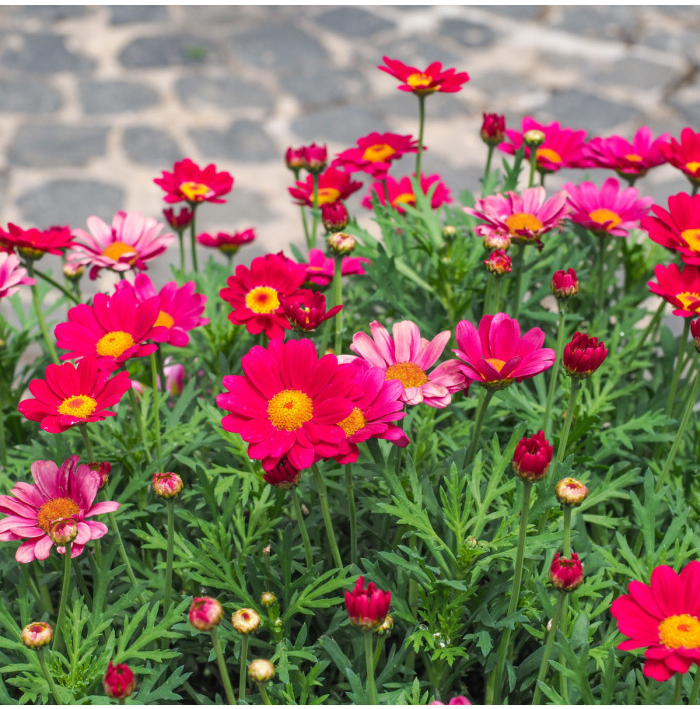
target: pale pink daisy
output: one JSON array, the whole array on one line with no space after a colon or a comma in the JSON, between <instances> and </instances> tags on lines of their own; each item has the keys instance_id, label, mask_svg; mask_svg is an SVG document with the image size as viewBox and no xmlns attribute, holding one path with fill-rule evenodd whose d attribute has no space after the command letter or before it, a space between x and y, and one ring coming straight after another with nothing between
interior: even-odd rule
<instances>
[{"instance_id":1,"label":"pale pink daisy","mask_svg":"<svg viewBox=\"0 0 700 709\"><path fill-rule=\"evenodd\" d=\"M0 251L0 298L11 296L18 290L20 285L35 285L35 279L28 277L26 269L22 267L19 257L15 254L11 252Z\"/></svg>"}]
</instances>

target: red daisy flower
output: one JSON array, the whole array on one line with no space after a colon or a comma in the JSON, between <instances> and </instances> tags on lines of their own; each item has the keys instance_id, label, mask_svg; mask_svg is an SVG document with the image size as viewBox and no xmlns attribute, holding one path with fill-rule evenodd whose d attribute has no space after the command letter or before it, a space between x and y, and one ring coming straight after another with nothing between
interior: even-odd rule
<instances>
[{"instance_id":1,"label":"red daisy flower","mask_svg":"<svg viewBox=\"0 0 700 709\"><path fill-rule=\"evenodd\" d=\"M20 285L35 285L35 279L27 276L27 270L21 266L19 258L16 254L0 251L0 298L13 295L18 289Z\"/></svg>"},{"instance_id":2,"label":"red daisy flower","mask_svg":"<svg viewBox=\"0 0 700 709\"><path fill-rule=\"evenodd\" d=\"M419 96L424 96L436 92L459 92L470 77L466 72L457 72L454 68L443 70L441 62L433 62L424 71L404 64L398 60L394 60L384 56L383 60L386 66L378 66L379 69L395 77L402 83L397 89L404 91L411 92Z\"/></svg>"},{"instance_id":3,"label":"red daisy flower","mask_svg":"<svg viewBox=\"0 0 700 709\"><path fill-rule=\"evenodd\" d=\"M311 249L309 252L309 260L308 264L302 264L306 270L306 282L325 287L331 283L335 268L335 259L331 257L326 257L320 249ZM366 275L362 264L371 263L369 259L362 257L346 257L342 259L341 276L356 275Z\"/></svg>"},{"instance_id":4,"label":"red daisy flower","mask_svg":"<svg viewBox=\"0 0 700 709\"><path fill-rule=\"evenodd\" d=\"M256 335L264 331L266 336L271 339L284 337L284 329L291 329L279 299L280 295L290 296L295 294L306 278L305 269L281 254L268 254L254 259L249 268L243 265L238 265L234 274L227 279L227 287L220 290L220 297L231 305L234 311L227 316L236 325L244 324L249 333Z\"/></svg>"},{"instance_id":5,"label":"red daisy flower","mask_svg":"<svg viewBox=\"0 0 700 709\"><path fill-rule=\"evenodd\" d=\"M655 273L658 283L652 281L648 282L649 289L666 300L676 308L672 314L683 317L694 317L700 315L700 267L693 265L686 265L682 272L676 264L670 264L667 268L660 264L655 267Z\"/></svg>"},{"instance_id":6,"label":"red daisy flower","mask_svg":"<svg viewBox=\"0 0 700 709\"><path fill-rule=\"evenodd\" d=\"M226 254L231 254L236 253L241 246L250 243L257 237L253 228L249 228L244 230L231 233L225 232L218 232L214 235L204 233L197 235L197 241L202 245L211 248L216 248Z\"/></svg>"},{"instance_id":7,"label":"red daisy flower","mask_svg":"<svg viewBox=\"0 0 700 709\"><path fill-rule=\"evenodd\" d=\"M45 230L35 228L23 229L14 224L10 223L6 232L0 228L0 242L18 251L25 258L32 260L37 260L45 254L62 255L64 250L75 245L68 226L52 226Z\"/></svg>"},{"instance_id":8,"label":"red daisy flower","mask_svg":"<svg viewBox=\"0 0 700 709\"><path fill-rule=\"evenodd\" d=\"M700 265L700 195L690 196L684 192L668 198L669 212L654 204L651 209L655 216L647 216L641 220L641 225L649 234L651 240L671 250L677 251L685 263L696 265Z\"/></svg>"},{"instance_id":9,"label":"red daisy flower","mask_svg":"<svg viewBox=\"0 0 700 709\"><path fill-rule=\"evenodd\" d=\"M329 354L319 358L312 342L307 339L284 341L274 338L265 349L257 345L241 359L244 376L233 375L224 377L223 383L229 393L219 394L217 404L230 413L221 420L225 430L240 434L244 441L249 442L248 455L255 460L261 460L264 470L271 470L284 456L297 471L310 467L318 457L317 448L322 447L324 457L339 452L347 434L338 424L352 414L353 404L349 397L353 387L352 368L339 366L336 356Z\"/></svg>"},{"instance_id":10,"label":"red daisy flower","mask_svg":"<svg viewBox=\"0 0 700 709\"><path fill-rule=\"evenodd\" d=\"M357 140L357 147L340 152L334 161L332 166L338 166L348 172L362 171L367 173L377 180L384 179L391 163L406 153L416 153L418 149L418 142L409 135L402 135L391 133L381 133L374 132Z\"/></svg>"},{"instance_id":11,"label":"red daisy flower","mask_svg":"<svg viewBox=\"0 0 700 709\"><path fill-rule=\"evenodd\" d=\"M149 339L160 341L168 338L168 331L166 327L155 325L160 312L160 304L158 296L138 304L133 288L121 288L111 296L99 292L94 296L93 305L81 304L69 309L67 322L58 324L55 329L57 348L71 350L59 359L68 360L86 356L97 356L98 368L114 371L129 358L146 356L158 349L156 344L142 344Z\"/></svg>"},{"instance_id":12,"label":"red daisy flower","mask_svg":"<svg viewBox=\"0 0 700 709\"><path fill-rule=\"evenodd\" d=\"M670 164L683 172L693 185L700 183L700 132L696 133L689 126L682 130L680 143L673 138L671 138L669 143L663 144L659 148L662 154Z\"/></svg>"},{"instance_id":13,"label":"red daisy flower","mask_svg":"<svg viewBox=\"0 0 700 709\"><path fill-rule=\"evenodd\" d=\"M660 681L666 681L675 674L687 672L693 664L700 665L700 561L690 561L678 575L670 566L658 566L652 571L650 585L637 581L631 581L628 586L629 594L618 597L612 604L611 613L618 623L619 631L630 638L617 645L618 650L631 650L646 648L643 672L645 676Z\"/></svg>"},{"instance_id":14,"label":"red daisy flower","mask_svg":"<svg viewBox=\"0 0 700 709\"><path fill-rule=\"evenodd\" d=\"M131 385L128 373L123 371L110 378L110 372L98 368L97 359L93 356L84 357L76 366L70 363L61 365L49 364L45 373L46 380L36 379L31 381L28 388L34 399L25 399L18 404L18 411L30 420L40 422L41 429L51 433L60 433L76 425L99 421L116 414L106 409L115 405Z\"/></svg>"},{"instance_id":15,"label":"red daisy flower","mask_svg":"<svg viewBox=\"0 0 700 709\"><path fill-rule=\"evenodd\" d=\"M279 298L286 316L290 324L296 331L311 332L318 328L325 321L333 317L342 310L343 305L337 305L326 312L326 298L322 293L308 289L299 289L294 295L288 296L280 294Z\"/></svg>"},{"instance_id":16,"label":"red daisy flower","mask_svg":"<svg viewBox=\"0 0 700 709\"><path fill-rule=\"evenodd\" d=\"M541 131L545 136L545 140L537 149L537 169L544 172L555 172L562 168L580 167L584 165L584 143L586 132L562 128L558 122L542 125L530 117L524 117L522 123L522 132L511 129L504 131L512 143L504 142L498 146L500 150L512 155L520 148L524 140L524 134L532 130ZM530 158L530 147L525 147L526 160Z\"/></svg>"},{"instance_id":17,"label":"red daisy flower","mask_svg":"<svg viewBox=\"0 0 700 709\"><path fill-rule=\"evenodd\" d=\"M376 197L383 206L387 205L386 193L388 193L388 204L400 213L406 213L401 205L407 204L411 206L415 206L416 199L410 177L406 176L397 182L393 177L388 175L384 181L373 183L370 189L370 193L363 198L361 206L372 209L372 198ZM420 184L423 194L428 194L429 190L433 184L437 185L432 195L431 203L432 209L437 209L444 204L452 202L449 189L442 181L440 176L436 174L427 177L421 173Z\"/></svg>"},{"instance_id":18,"label":"red daisy flower","mask_svg":"<svg viewBox=\"0 0 700 709\"><path fill-rule=\"evenodd\" d=\"M346 199L362 187L362 182L351 181L350 175L331 166L318 176L318 206ZM297 181L294 187L288 187L289 194L296 199L298 205L313 207L313 175L308 175L305 181Z\"/></svg>"},{"instance_id":19,"label":"red daisy flower","mask_svg":"<svg viewBox=\"0 0 700 709\"><path fill-rule=\"evenodd\" d=\"M174 203L184 201L194 204L202 202L225 203L226 200L220 198L232 191L234 179L228 172L217 172L215 165L211 164L202 169L190 159L187 158L174 164L173 172L162 171L162 178L154 178L154 183L160 186L166 193L164 200L168 203Z\"/></svg>"}]
</instances>

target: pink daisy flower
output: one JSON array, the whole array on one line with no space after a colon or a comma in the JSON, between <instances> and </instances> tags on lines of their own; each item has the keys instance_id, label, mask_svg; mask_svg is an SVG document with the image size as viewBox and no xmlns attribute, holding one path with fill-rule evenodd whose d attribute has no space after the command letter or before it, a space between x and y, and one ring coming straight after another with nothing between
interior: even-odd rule
<instances>
[{"instance_id":1,"label":"pink daisy flower","mask_svg":"<svg viewBox=\"0 0 700 709\"><path fill-rule=\"evenodd\" d=\"M68 354L61 355L60 359L67 360L85 356L97 356L98 368L114 371L131 357L144 357L158 349L156 344L143 344L148 339L160 341L169 339L168 328L155 325L160 313L160 298L154 297L142 303L138 302L133 288L121 288L111 296L101 293L94 295L93 306L81 304L68 310L68 322L58 324L55 329L56 343L58 348L70 350Z\"/></svg>"},{"instance_id":2,"label":"pink daisy flower","mask_svg":"<svg viewBox=\"0 0 700 709\"><path fill-rule=\"evenodd\" d=\"M153 298L159 298L159 313L153 328L163 327L167 331L160 336L152 338L157 342L166 342L177 347L186 347L189 341L188 331L196 327L203 326L209 324L209 319L199 317L204 310L207 296L194 293L195 285L194 281L190 281L178 288L176 281L169 281L158 293L149 277L145 274L140 274L135 277L133 285L125 280L118 283L115 289L132 289L137 303L143 303Z\"/></svg>"},{"instance_id":3,"label":"pink daisy flower","mask_svg":"<svg viewBox=\"0 0 700 709\"><path fill-rule=\"evenodd\" d=\"M658 282L648 281L649 290L660 296L675 307L672 314L683 317L694 317L700 315L700 267L693 265L686 265L682 270L675 264L670 264L667 268L660 264L655 267L655 275Z\"/></svg>"},{"instance_id":4,"label":"pink daisy flower","mask_svg":"<svg viewBox=\"0 0 700 709\"><path fill-rule=\"evenodd\" d=\"M334 274L335 266L335 259L331 257L326 257L320 249L311 249L309 252L309 260L308 264L302 264L306 269L306 282L325 287L331 283ZM342 259L341 276L356 275L366 275L362 264L368 264L372 262L368 259L363 257L346 257Z\"/></svg>"},{"instance_id":5,"label":"pink daisy flower","mask_svg":"<svg viewBox=\"0 0 700 709\"><path fill-rule=\"evenodd\" d=\"M35 228L23 229L10 222L7 233L0 228L0 241L6 245L17 250L25 259L37 260L45 254L62 255L64 250L75 245L71 235L70 228L66 226L53 226L43 230Z\"/></svg>"},{"instance_id":6,"label":"pink daisy flower","mask_svg":"<svg viewBox=\"0 0 700 709\"><path fill-rule=\"evenodd\" d=\"M571 210L569 217L573 222L599 235L609 234L613 236L628 237L630 229L639 228L639 220L646 215L653 200L649 197L638 199L638 191L631 187L620 190L619 182L614 178L607 178L600 189L593 182L583 182L578 186L572 183L565 184L561 190L568 192L568 200Z\"/></svg>"},{"instance_id":7,"label":"pink daisy flower","mask_svg":"<svg viewBox=\"0 0 700 709\"><path fill-rule=\"evenodd\" d=\"M539 328L533 328L522 336L518 321L503 313L487 315L481 319L478 330L471 322L464 320L459 322L456 329L457 348L452 351L466 364L460 364L459 368L469 383L477 383L489 389L502 389L513 383L535 376L552 366L556 357L554 349L542 348L546 334Z\"/></svg>"},{"instance_id":8,"label":"pink daisy flower","mask_svg":"<svg viewBox=\"0 0 700 709\"><path fill-rule=\"evenodd\" d=\"M256 236L255 232L253 228L249 228L244 230L231 233L225 232L217 232L214 236L207 233L202 233L197 236L198 243L209 248L216 248L227 255L236 253L242 245L248 244L255 240Z\"/></svg>"},{"instance_id":9,"label":"pink daisy flower","mask_svg":"<svg viewBox=\"0 0 700 709\"><path fill-rule=\"evenodd\" d=\"M383 206L387 206L387 192L388 194L388 204L402 214L406 212L401 206L407 204L415 207L416 199L410 177L406 176L397 181L389 174L385 181L373 183L370 189L370 193L363 198L362 207L372 209L372 198L376 197ZM444 204L452 202L449 190L437 173L427 177L421 173L420 184L422 192L427 195L432 185L437 184L431 199L431 208L437 209Z\"/></svg>"},{"instance_id":10,"label":"pink daisy flower","mask_svg":"<svg viewBox=\"0 0 700 709\"><path fill-rule=\"evenodd\" d=\"M171 233L159 235L164 225L151 218L147 218L138 212L119 211L114 216L111 227L96 216L89 217L87 222L90 233L76 228L75 235L83 240L84 244L76 243L74 252L69 255L68 261L77 266L91 266L90 279L95 280L100 270L106 268L119 272L125 272L132 269L147 270L146 262L163 253L175 239L175 235Z\"/></svg>"},{"instance_id":11,"label":"pink daisy flower","mask_svg":"<svg viewBox=\"0 0 700 709\"><path fill-rule=\"evenodd\" d=\"M680 193L668 198L668 212L659 206L653 205L651 210L655 216L644 217L641 221L641 225L649 234L651 240L673 251L678 252L685 263L700 266L700 195L691 196L686 193Z\"/></svg>"},{"instance_id":12,"label":"pink daisy flower","mask_svg":"<svg viewBox=\"0 0 700 709\"><path fill-rule=\"evenodd\" d=\"M362 183L351 180L350 175L331 166L318 176L318 206L345 200L362 187ZM294 187L288 188L290 195L297 200L296 204L313 207L313 184L314 176L310 173L304 181L297 181Z\"/></svg>"},{"instance_id":13,"label":"pink daisy flower","mask_svg":"<svg viewBox=\"0 0 700 709\"><path fill-rule=\"evenodd\" d=\"M672 137L668 143L660 145L660 150L665 159L674 167L683 172L690 182L695 186L700 184L700 132L696 133L691 127L687 127L682 130L680 143Z\"/></svg>"},{"instance_id":14,"label":"pink daisy flower","mask_svg":"<svg viewBox=\"0 0 700 709\"><path fill-rule=\"evenodd\" d=\"M203 170L188 157L183 160L175 163L172 172L163 171L161 177L154 179L154 183L161 187L166 193L164 200L168 203L186 201L191 204L197 204L205 201L213 203L225 203L227 200L220 198L232 191L234 180L228 171L217 172L215 165L210 163Z\"/></svg>"},{"instance_id":15,"label":"pink daisy flower","mask_svg":"<svg viewBox=\"0 0 700 709\"><path fill-rule=\"evenodd\" d=\"M101 474L90 469L88 465L78 465L79 455L69 457L59 468L55 462L42 460L32 463L30 470L35 484L19 482L12 488L11 495L0 495L0 512L9 515L0 521L0 541L27 540L17 549L15 559L22 563L47 559L54 544L48 536L52 524L58 520L69 518L77 522L78 534L71 546L71 558L80 555L86 543L104 537L108 530L104 524L89 519L97 515L115 511L121 506L118 502L108 501L93 503L101 482ZM65 554L65 547L59 546L56 551Z\"/></svg>"},{"instance_id":16,"label":"pink daisy flower","mask_svg":"<svg viewBox=\"0 0 700 709\"><path fill-rule=\"evenodd\" d=\"M383 60L386 66L377 66L380 70L396 78L402 83L397 88L402 91L411 92L419 96L424 96L436 92L459 92L470 77L466 72L458 72L453 68L443 70L441 62L433 62L424 70L409 66L400 61L383 56Z\"/></svg>"},{"instance_id":17,"label":"pink daisy flower","mask_svg":"<svg viewBox=\"0 0 700 709\"><path fill-rule=\"evenodd\" d=\"M27 276L27 270L21 266L19 258L15 253L0 251L0 298L11 296L18 290L20 285L35 285L35 279Z\"/></svg>"},{"instance_id":18,"label":"pink daisy flower","mask_svg":"<svg viewBox=\"0 0 700 709\"><path fill-rule=\"evenodd\" d=\"M375 179L380 180L385 178L392 162L400 158L407 153L416 153L418 149L418 142L412 136L389 133L381 134L374 132L357 140L357 147L348 149L338 154L332 165L342 168L347 172L361 171L371 175Z\"/></svg>"},{"instance_id":19,"label":"pink daisy flower","mask_svg":"<svg viewBox=\"0 0 700 709\"><path fill-rule=\"evenodd\" d=\"M371 365L381 370L387 380L399 380L405 389L400 400L410 405L423 403L436 408L444 408L451 402L451 394L464 388L464 379L459 371L459 361L453 360L445 361L428 374L428 370L436 363L450 339L450 331L442 331L431 341L422 338L416 324L410 321L402 321L394 324L392 329L393 339L377 320L370 323L371 337L363 332L354 334L350 349ZM350 355L339 356L340 362L350 362L357 358Z\"/></svg>"}]
</instances>

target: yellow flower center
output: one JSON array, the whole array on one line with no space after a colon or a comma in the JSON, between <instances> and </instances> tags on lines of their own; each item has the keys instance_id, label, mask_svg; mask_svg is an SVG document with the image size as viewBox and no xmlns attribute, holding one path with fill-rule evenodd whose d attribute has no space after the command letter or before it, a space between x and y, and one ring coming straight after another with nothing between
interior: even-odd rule
<instances>
[{"instance_id":1,"label":"yellow flower center","mask_svg":"<svg viewBox=\"0 0 700 709\"><path fill-rule=\"evenodd\" d=\"M43 256L45 252L39 249L34 248L26 246L22 246L18 248L19 253L27 260L38 260Z\"/></svg>"},{"instance_id":2,"label":"yellow flower center","mask_svg":"<svg viewBox=\"0 0 700 709\"><path fill-rule=\"evenodd\" d=\"M700 229L696 228L688 229L681 232L681 237L688 245L692 250L696 251L700 251Z\"/></svg>"},{"instance_id":3,"label":"yellow flower center","mask_svg":"<svg viewBox=\"0 0 700 709\"><path fill-rule=\"evenodd\" d=\"M686 169L691 172L696 173L699 169L700 171L700 162L696 161L692 161L687 163L686 164Z\"/></svg>"},{"instance_id":4,"label":"yellow flower center","mask_svg":"<svg viewBox=\"0 0 700 709\"><path fill-rule=\"evenodd\" d=\"M340 191L334 188L328 187L318 188L318 198L316 204L318 206L329 203L333 203L337 201L340 197Z\"/></svg>"},{"instance_id":5,"label":"yellow flower center","mask_svg":"<svg viewBox=\"0 0 700 709\"><path fill-rule=\"evenodd\" d=\"M386 369L385 380L399 380L405 388L418 387L428 383L429 379L423 369L413 362L394 363Z\"/></svg>"},{"instance_id":6,"label":"yellow flower center","mask_svg":"<svg viewBox=\"0 0 700 709\"><path fill-rule=\"evenodd\" d=\"M685 309L691 311L700 311L700 293L687 291L676 294L676 298L680 301Z\"/></svg>"},{"instance_id":7,"label":"yellow flower center","mask_svg":"<svg viewBox=\"0 0 700 709\"><path fill-rule=\"evenodd\" d=\"M125 351L134 345L134 341L132 335L124 331L113 331L107 333L97 342L96 349L98 355L105 356L118 357Z\"/></svg>"},{"instance_id":8,"label":"yellow flower center","mask_svg":"<svg viewBox=\"0 0 700 709\"><path fill-rule=\"evenodd\" d=\"M668 648L681 648L694 649L700 647L700 621L694 616L686 614L668 616L660 623L658 629L660 641Z\"/></svg>"},{"instance_id":9,"label":"yellow flower center","mask_svg":"<svg viewBox=\"0 0 700 709\"><path fill-rule=\"evenodd\" d=\"M166 312L161 310L159 313L158 317L154 324L154 327L164 326L171 329L174 324L174 319L171 315Z\"/></svg>"},{"instance_id":10,"label":"yellow flower center","mask_svg":"<svg viewBox=\"0 0 700 709\"><path fill-rule=\"evenodd\" d=\"M115 261L119 261L120 258L125 255L129 256L133 255L134 257L138 255L133 246L120 241L115 241L110 244L102 251L102 255Z\"/></svg>"},{"instance_id":11,"label":"yellow flower center","mask_svg":"<svg viewBox=\"0 0 700 709\"><path fill-rule=\"evenodd\" d=\"M500 359L494 358L486 358L485 361L489 363L489 364L496 369L499 375L506 363L505 361Z\"/></svg>"},{"instance_id":12,"label":"yellow flower center","mask_svg":"<svg viewBox=\"0 0 700 709\"><path fill-rule=\"evenodd\" d=\"M198 202L203 201L210 192L209 186L199 183L190 181L180 184L180 191L189 202Z\"/></svg>"},{"instance_id":13,"label":"yellow flower center","mask_svg":"<svg viewBox=\"0 0 700 709\"><path fill-rule=\"evenodd\" d=\"M58 408L58 412L63 415L73 416L79 418L86 418L90 416L97 406L97 402L90 397L83 395L75 395L64 399Z\"/></svg>"},{"instance_id":14,"label":"yellow flower center","mask_svg":"<svg viewBox=\"0 0 700 709\"><path fill-rule=\"evenodd\" d=\"M641 162L643 158L640 155L632 153L633 154L628 154L624 155L624 158L629 161L634 162Z\"/></svg>"},{"instance_id":15,"label":"yellow flower center","mask_svg":"<svg viewBox=\"0 0 700 709\"><path fill-rule=\"evenodd\" d=\"M414 73L408 76L406 83L413 88L421 89L426 92L437 91L437 86L433 87L429 86L433 80L433 77L427 74L420 72Z\"/></svg>"},{"instance_id":16,"label":"yellow flower center","mask_svg":"<svg viewBox=\"0 0 700 709\"><path fill-rule=\"evenodd\" d=\"M225 253L234 253L238 251L239 245L231 243L225 243L218 246L219 250Z\"/></svg>"},{"instance_id":17,"label":"yellow flower center","mask_svg":"<svg viewBox=\"0 0 700 709\"><path fill-rule=\"evenodd\" d=\"M363 154L363 160L371 162L384 162L396 153L396 150L388 144L378 144L368 147Z\"/></svg>"},{"instance_id":18,"label":"yellow flower center","mask_svg":"<svg viewBox=\"0 0 700 709\"><path fill-rule=\"evenodd\" d=\"M37 524L44 532L48 533L51 523L58 519L66 518L80 513L80 507L71 499L62 497L50 500L42 505L38 511L37 520Z\"/></svg>"},{"instance_id":19,"label":"yellow flower center","mask_svg":"<svg viewBox=\"0 0 700 709\"><path fill-rule=\"evenodd\" d=\"M543 228L543 223L534 215L527 213L515 213L507 218L505 222L511 233L517 236L519 232L524 231L537 232Z\"/></svg>"},{"instance_id":20,"label":"yellow flower center","mask_svg":"<svg viewBox=\"0 0 700 709\"><path fill-rule=\"evenodd\" d=\"M267 286L259 286L249 291L245 298L246 306L252 311L258 314L269 314L274 312L280 307L280 303L277 292L274 288Z\"/></svg>"},{"instance_id":21,"label":"yellow flower center","mask_svg":"<svg viewBox=\"0 0 700 709\"><path fill-rule=\"evenodd\" d=\"M349 416L339 423L338 425L345 430L347 437L351 436L366 425L366 419L363 413L359 408L355 407Z\"/></svg>"},{"instance_id":22,"label":"yellow flower center","mask_svg":"<svg viewBox=\"0 0 700 709\"><path fill-rule=\"evenodd\" d=\"M302 391L285 389L277 393L269 400L267 409L269 421L279 430L293 431L300 427L306 422L313 418L313 403L309 396Z\"/></svg>"},{"instance_id":23,"label":"yellow flower center","mask_svg":"<svg viewBox=\"0 0 700 709\"><path fill-rule=\"evenodd\" d=\"M408 204L412 205L415 204L416 199L414 193L401 193L391 203L394 208L398 204Z\"/></svg>"},{"instance_id":24,"label":"yellow flower center","mask_svg":"<svg viewBox=\"0 0 700 709\"><path fill-rule=\"evenodd\" d=\"M537 148L536 156L538 161L544 158L545 159L552 163L561 164L562 160L561 156L553 149L544 147Z\"/></svg>"},{"instance_id":25,"label":"yellow flower center","mask_svg":"<svg viewBox=\"0 0 700 709\"><path fill-rule=\"evenodd\" d=\"M608 231L622 222L622 218L616 213L608 209L600 208L590 212L589 217L600 226L600 228Z\"/></svg>"}]
</instances>

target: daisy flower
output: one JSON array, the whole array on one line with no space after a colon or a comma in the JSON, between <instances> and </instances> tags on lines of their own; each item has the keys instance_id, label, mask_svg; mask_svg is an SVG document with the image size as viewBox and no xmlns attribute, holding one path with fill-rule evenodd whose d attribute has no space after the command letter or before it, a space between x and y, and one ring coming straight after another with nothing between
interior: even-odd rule
<instances>
[{"instance_id":1,"label":"daisy flower","mask_svg":"<svg viewBox=\"0 0 700 709\"><path fill-rule=\"evenodd\" d=\"M71 558L80 555L86 543L104 537L108 530L104 524L89 519L97 515L115 511L121 506L118 502L108 501L93 503L101 482L101 476L86 465L78 465L79 456L73 455L59 466L54 461L36 460L30 468L34 483L17 482L8 495L0 495L0 512L9 515L0 521L0 541L27 540L16 550L15 559L22 563L47 559L54 544L48 536L53 522L69 518L77 522L78 534L71 546ZM59 546L56 551L65 554L65 547Z\"/></svg>"},{"instance_id":2,"label":"daisy flower","mask_svg":"<svg viewBox=\"0 0 700 709\"><path fill-rule=\"evenodd\" d=\"M322 293L308 289L301 289L291 296L280 295L279 298L286 317L293 328L298 331L311 332L315 330L324 322L333 317L343 309L342 304L337 305L326 311L326 298Z\"/></svg>"},{"instance_id":3,"label":"daisy flower","mask_svg":"<svg viewBox=\"0 0 700 709\"><path fill-rule=\"evenodd\" d=\"M700 267L693 265L686 265L682 271L676 264L670 264L667 268L660 264L655 267L655 275L658 282L648 281L648 287L654 293L659 295L674 306L673 314L682 317L694 317L700 315Z\"/></svg>"},{"instance_id":4,"label":"daisy flower","mask_svg":"<svg viewBox=\"0 0 700 709\"><path fill-rule=\"evenodd\" d=\"M317 205L313 205L313 184L314 176L310 174L304 181L297 181L294 187L288 188L290 195L297 200L296 204L309 207L320 206L346 199L362 187L362 183L350 180L350 175L331 166L318 175L318 196Z\"/></svg>"},{"instance_id":5,"label":"daisy flower","mask_svg":"<svg viewBox=\"0 0 700 709\"><path fill-rule=\"evenodd\" d=\"M442 331L431 341L421 338L418 326L411 321L402 321L394 324L392 330L393 338L389 336L387 329L375 320L370 325L372 337L363 332L354 334L350 349L372 366L382 370L386 380L399 380L403 386L402 401L410 405L423 403L436 408L444 408L451 402L451 394L464 388L464 379L460 373L457 360L451 360L441 364L428 374L428 370L436 363L450 339L450 331ZM338 358L342 362L352 362L356 357L345 355Z\"/></svg>"},{"instance_id":6,"label":"daisy flower","mask_svg":"<svg viewBox=\"0 0 700 709\"><path fill-rule=\"evenodd\" d=\"M682 130L680 143L673 138L667 143L660 146L661 153L670 164L682 171L694 186L700 183L700 132L696 133L689 126Z\"/></svg>"},{"instance_id":7,"label":"daisy flower","mask_svg":"<svg viewBox=\"0 0 700 709\"><path fill-rule=\"evenodd\" d=\"M306 282L325 287L331 283L335 268L335 259L331 257L326 257L320 249L311 249L309 252L309 260L308 264L302 264L306 270ZM362 264L368 264L372 262L368 259L363 257L346 257L342 259L341 276L356 275L366 275Z\"/></svg>"},{"instance_id":8,"label":"daisy flower","mask_svg":"<svg viewBox=\"0 0 700 709\"><path fill-rule=\"evenodd\" d=\"M221 420L224 430L240 434L243 440L249 443L248 456L261 461L265 471L272 470L284 457L297 471L310 467L319 456L316 451L322 447L323 457L340 453L346 439L346 432L338 424L352 414L353 404L349 397L353 387L353 375L350 368L340 366L335 355L328 354L318 358L314 344L308 339L284 341L274 338L266 349L256 345L241 360L243 375L224 376L223 383L228 392L218 395L216 404L230 413Z\"/></svg>"},{"instance_id":9,"label":"daisy flower","mask_svg":"<svg viewBox=\"0 0 700 709\"><path fill-rule=\"evenodd\" d=\"M457 72L454 68L443 70L441 62L433 62L424 70L409 66L399 61L383 56L384 66L378 66L378 68L402 82L397 88L400 90L413 93L419 96L423 96L437 92L459 92L470 77L466 72Z\"/></svg>"},{"instance_id":10,"label":"daisy flower","mask_svg":"<svg viewBox=\"0 0 700 709\"><path fill-rule=\"evenodd\" d=\"M173 233L159 234L164 225L151 218L144 217L141 213L120 211L115 214L111 227L95 215L88 218L87 223L90 233L79 229L75 229L75 235L85 243L75 243L75 251L69 255L68 261L77 266L91 266L90 278L95 281L100 270L106 268L119 272L125 272L132 269L147 270L146 262L163 253L176 238Z\"/></svg>"},{"instance_id":11,"label":"daisy flower","mask_svg":"<svg viewBox=\"0 0 700 709\"><path fill-rule=\"evenodd\" d=\"M249 228L244 230L231 233L225 232L217 232L214 236L207 233L202 233L197 236L198 243L209 248L216 248L227 255L236 253L242 245L250 243L257 237L253 228Z\"/></svg>"},{"instance_id":12,"label":"daisy flower","mask_svg":"<svg viewBox=\"0 0 700 709\"><path fill-rule=\"evenodd\" d=\"M357 146L339 153L333 163L347 172L361 171L369 174L374 178L380 180L385 177L392 162L400 158L407 153L416 153L418 149L418 142L409 135L402 135L391 133L385 133L381 134L374 132L357 140Z\"/></svg>"},{"instance_id":13,"label":"daisy flower","mask_svg":"<svg viewBox=\"0 0 700 709\"><path fill-rule=\"evenodd\" d=\"M8 247L15 249L25 258L31 260L37 260L45 254L62 255L64 250L75 245L68 226L52 226L45 230L35 228L23 229L10 222L7 232L0 228L0 241Z\"/></svg>"},{"instance_id":14,"label":"daisy flower","mask_svg":"<svg viewBox=\"0 0 700 709\"><path fill-rule=\"evenodd\" d=\"M668 212L658 205L653 205L651 210L655 216L644 217L641 221L641 227L647 231L651 240L671 250L678 252L685 263L700 266L700 195L691 196L683 192L668 198Z\"/></svg>"},{"instance_id":15,"label":"daisy flower","mask_svg":"<svg viewBox=\"0 0 700 709\"><path fill-rule=\"evenodd\" d=\"M35 285L35 279L27 276L27 270L22 267L18 256L13 253L0 251L0 298L11 296L18 290L20 285Z\"/></svg>"},{"instance_id":16,"label":"daisy flower","mask_svg":"<svg viewBox=\"0 0 700 709\"><path fill-rule=\"evenodd\" d=\"M192 205L203 202L220 203L225 203L227 200L220 198L232 191L234 179L227 171L217 172L215 165L211 163L202 169L190 159L187 158L174 164L173 172L162 171L162 177L154 179L154 183L161 187L166 193L164 200L168 203L174 203L186 201Z\"/></svg>"},{"instance_id":17,"label":"daisy flower","mask_svg":"<svg viewBox=\"0 0 700 709\"><path fill-rule=\"evenodd\" d=\"M406 176L397 181L392 176L387 176L383 182L375 182L370 189L370 194L365 196L362 201L362 206L372 209L372 198L376 197L383 206L387 206L387 192L388 194L388 204L400 213L406 213L401 205L407 204L415 207L416 199L410 177ZM437 184L431 199L431 208L437 209L444 204L452 202L449 190L438 174L427 176L421 174L420 185L422 192L427 195L432 185Z\"/></svg>"}]
</instances>

